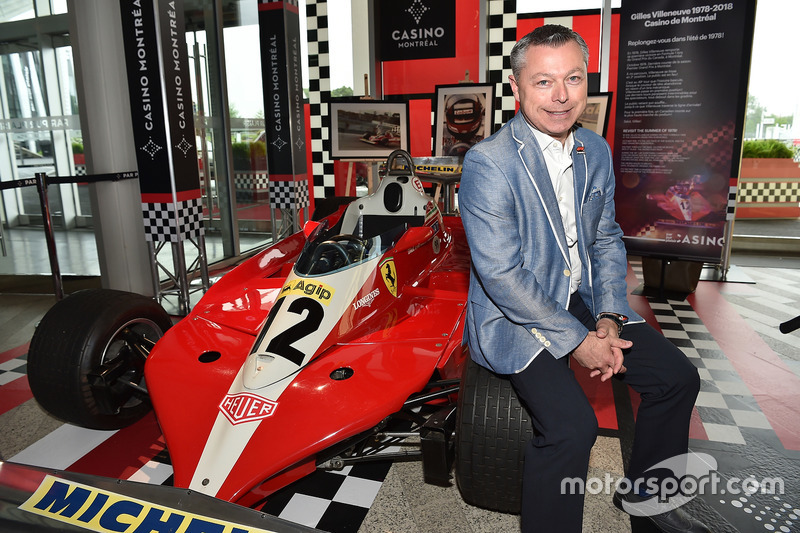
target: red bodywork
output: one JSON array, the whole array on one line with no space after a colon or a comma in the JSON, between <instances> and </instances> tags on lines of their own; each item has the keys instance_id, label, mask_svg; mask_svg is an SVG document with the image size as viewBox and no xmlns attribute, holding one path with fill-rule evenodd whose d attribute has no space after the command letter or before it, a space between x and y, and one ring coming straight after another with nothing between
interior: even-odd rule
<instances>
[{"instance_id":1,"label":"red bodywork","mask_svg":"<svg viewBox=\"0 0 800 533\"><path fill-rule=\"evenodd\" d=\"M400 410L408 397L424 389L433 376L449 379L459 379L467 354L461 343L469 273L469 255L460 218L438 216L435 222L406 235L383 256L393 258L397 277L397 297L384 290L367 305L347 313L324 341L319 352L298 371L269 416L248 424L258 425L244 449L213 496L248 506L315 469L321 452L379 425L384 419ZM174 469L174 486L189 488L220 409L220 404L254 346L255 341L307 238L300 232L267 249L231 271L214 284L188 316L170 329L151 352L146 368L147 386L167 443ZM385 285L377 268L352 302ZM334 380L331 373L340 368L352 369L351 379Z\"/></svg>"}]
</instances>

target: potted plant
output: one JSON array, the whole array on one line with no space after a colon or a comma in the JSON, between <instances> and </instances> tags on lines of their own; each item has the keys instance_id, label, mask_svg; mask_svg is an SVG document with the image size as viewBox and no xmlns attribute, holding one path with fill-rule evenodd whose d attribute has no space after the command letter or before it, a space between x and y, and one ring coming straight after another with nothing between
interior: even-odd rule
<instances>
[{"instance_id":1,"label":"potted plant","mask_svg":"<svg viewBox=\"0 0 800 533\"><path fill-rule=\"evenodd\" d=\"M84 147L82 143L78 141L72 141L71 146L72 144L73 161L74 165L85 165Z\"/></svg>"}]
</instances>

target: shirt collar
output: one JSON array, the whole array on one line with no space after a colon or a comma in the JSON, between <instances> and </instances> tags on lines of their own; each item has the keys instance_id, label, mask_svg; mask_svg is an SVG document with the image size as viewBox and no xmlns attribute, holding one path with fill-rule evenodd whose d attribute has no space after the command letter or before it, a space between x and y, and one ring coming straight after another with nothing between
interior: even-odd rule
<instances>
[{"instance_id":1,"label":"shirt collar","mask_svg":"<svg viewBox=\"0 0 800 533\"><path fill-rule=\"evenodd\" d=\"M559 141L535 128L526 120L526 123L533 133L538 143L543 151L547 150L551 144L556 143L561 144ZM574 144L574 135L571 130L563 146L564 153L571 154Z\"/></svg>"}]
</instances>

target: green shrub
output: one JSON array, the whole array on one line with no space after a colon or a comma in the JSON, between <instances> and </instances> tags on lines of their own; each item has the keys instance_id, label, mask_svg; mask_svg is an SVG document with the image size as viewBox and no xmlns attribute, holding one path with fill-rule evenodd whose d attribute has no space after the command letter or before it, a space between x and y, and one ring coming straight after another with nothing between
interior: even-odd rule
<instances>
[{"instance_id":1,"label":"green shrub","mask_svg":"<svg viewBox=\"0 0 800 533\"><path fill-rule=\"evenodd\" d=\"M233 165L235 170L250 170L250 142L235 142L231 144L232 149Z\"/></svg>"},{"instance_id":2,"label":"green shrub","mask_svg":"<svg viewBox=\"0 0 800 533\"><path fill-rule=\"evenodd\" d=\"M786 158L791 159L793 156L793 151L784 142L773 139L761 139L759 140L750 140L744 142L742 156L744 158Z\"/></svg>"}]
</instances>

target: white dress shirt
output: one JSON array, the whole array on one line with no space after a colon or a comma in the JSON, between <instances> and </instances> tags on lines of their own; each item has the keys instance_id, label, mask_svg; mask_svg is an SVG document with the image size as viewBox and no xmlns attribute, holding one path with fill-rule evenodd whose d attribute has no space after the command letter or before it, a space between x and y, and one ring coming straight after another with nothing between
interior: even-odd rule
<instances>
[{"instance_id":1,"label":"white dress shirt","mask_svg":"<svg viewBox=\"0 0 800 533\"><path fill-rule=\"evenodd\" d=\"M558 203L561 219L566 232L566 239L569 250L569 256L571 276L570 281L570 294L574 293L579 287L581 280L581 262L577 246L577 232L574 187L573 164L571 153L574 146L574 137L571 131L564 144L548 135L541 132L528 124L541 148Z\"/></svg>"}]
</instances>

